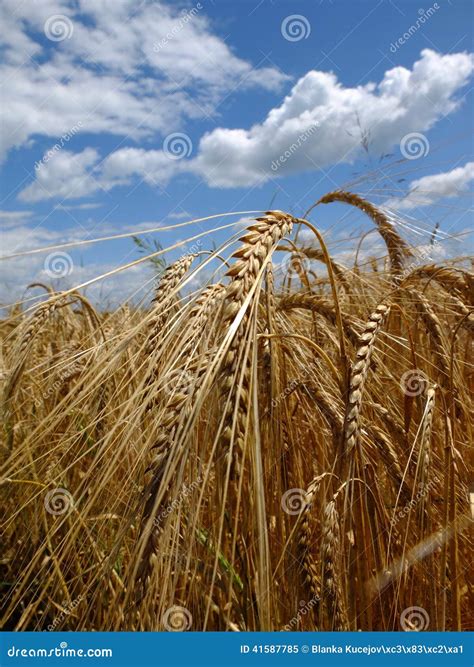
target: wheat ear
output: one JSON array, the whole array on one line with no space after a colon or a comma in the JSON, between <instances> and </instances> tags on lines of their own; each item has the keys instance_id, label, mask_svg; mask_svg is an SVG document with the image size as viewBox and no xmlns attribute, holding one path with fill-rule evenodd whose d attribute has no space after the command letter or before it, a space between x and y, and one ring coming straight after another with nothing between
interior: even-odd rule
<instances>
[{"instance_id":1,"label":"wheat ear","mask_svg":"<svg viewBox=\"0 0 474 667\"><path fill-rule=\"evenodd\" d=\"M346 276L348 269L331 258L329 258L330 263L334 273L338 279L338 282L343 286L346 291L350 291L350 286ZM299 253L305 256L309 259L314 259L323 263L326 264L327 261L324 253L320 248L306 247L302 247L298 249L298 253ZM279 250L292 252L291 248L284 247L280 247Z\"/></svg>"},{"instance_id":2,"label":"wheat ear","mask_svg":"<svg viewBox=\"0 0 474 667\"><path fill-rule=\"evenodd\" d=\"M415 278L425 278L435 281L442 286L444 290L450 294L457 293L455 296L462 297L466 299L468 303L472 303L472 291L474 278L470 272L453 268L449 266L438 266L434 264L430 265L424 265L416 268L406 277L405 283Z\"/></svg>"},{"instance_id":3,"label":"wheat ear","mask_svg":"<svg viewBox=\"0 0 474 667\"><path fill-rule=\"evenodd\" d=\"M304 587L309 591L316 619L318 615L320 599L320 575L313 555L311 550L312 540L312 513L314 497L319 487L321 477L316 477L309 485L307 490L301 523L299 528L298 543L299 558L302 566L304 579L303 580Z\"/></svg>"},{"instance_id":4,"label":"wheat ear","mask_svg":"<svg viewBox=\"0 0 474 667\"><path fill-rule=\"evenodd\" d=\"M156 438L153 446L154 458L148 468L150 479L145 491L145 504L142 519L142 533L148 524L150 517L154 512L155 516L143 555L139 576L144 582L153 563L162 526L156 520L163 502L156 508L156 500L159 493L167 461L176 439L182 413L186 408L190 397L189 393L191 389L195 392L202 378L203 370L202 365L189 364L188 359L192 352L194 337L185 342L180 352L180 358L186 360L187 368L176 368L177 379L184 373L187 386L184 391L180 391L183 387L175 387L160 414L160 422ZM216 284L208 286L193 303L189 313L189 323L192 323L192 330L198 332L203 331L223 291L223 285Z\"/></svg>"},{"instance_id":5,"label":"wheat ear","mask_svg":"<svg viewBox=\"0 0 474 667\"><path fill-rule=\"evenodd\" d=\"M448 359L443 339L443 335L440 321L427 298L421 293L415 290L409 292L414 298L417 310L429 334L433 347L433 352L439 368L445 379L450 376Z\"/></svg>"},{"instance_id":6,"label":"wheat ear","mask_svg":"<svg viewBox=\"0 0 474 667\"><path fill-rule=\"evenodd\" d=\"M224 329L231 325L255 282L265 260L280 240L291 232L294 220L291 216L280 211L268 211L264 217L257 218L255 223L249 226L244 236L240 240L243 244L232 256L236 261L225 274L232 279L224 295L222 311L222 322ZM242 341L244 340L245 324L248 319L248 308L238 329L231 340L222 363L220 379L222 399L227 402L220 442L220 451L227 457L231 449L233 434L234 403L228 399L230 392L234 389L238 371ZM246 415L248 410L250 371L247 364L245 364L240 392L238 398L239 406L235 431L235 441L237 446L233 450L233 460L236 468L239 468L240 451L243 447Z\"/></svg>"},{"instance_id":7,"label":"wheat ear","mask_svg":"<svg viewBox=\"0 0 474 667\"><path fill-rule=\"evenodd\" d=\"M155 291L152 301L152 315L149 324L149 332L148 339L146 344L145 353L147 355L152 353L168 315L170 307L170 300L185 274L186 274L197 255L190 253L180 258L175 262L166 268L161 276Z\"/></svg>"},{"instance_id":8,"label":"wheat ear","mask_svg":"<svg viewBox=\"0 0 474 667\"><path fill-rule=\"evenodd\" d=\"M281 310L289 310L298 308L310 310L318 313L325 317L331 324L336 325L336 311L331 300L322 296L300 292L291 295L285 296L278 301L278 308ZM357 324L355 320L346 314L341 313L342 326L346 335L353 345L359 341L360 332L357 328Z\"/></svg>"},{"instance_id":9,"label":"wheat ear","mask_svg":"<svg viewBox=\"0 0 474 667\"><path fill-rule=\"evenodd\" d=\"M421 476L421 481L424 487L426 484L430 468L431 452L431 438L435 405L436 385L432 385L426 392L426 403L424 411L421 435L421 441L420 454L422 475Z\"/></svg>"},{"instance_id":10,"label":"wheat ear","mask_svg":"<svg viewBox=\"0 0 474 667\"><path fill-rule=\"evenodd\" d=\"M374 222L387 247L391 265L392 272L396 275L400 275L403 271L404 259L412 254L407 244L399 234L395 231L394 227L389 218L389 214L381 210L360 196L349 192L339 190L329 193L321 198L318 203L326 204L333 202L341 202L356 207L368 215Z\"/></svg>"},{"instance_id":11,"label":"wheat ear","mask_svg":"<svg viewBox=\"0 0 474 667\"><path fill-rule=\"evenodd\" d=\"M322 603L327 612L330 630L344 631L348 630L349 626L340 577L341 567L340 563L341 553L339 518L334 499L325 506L323 521L321 548L322 570L322 584L321 588L322 598Z\"/></svg>"},{"instance_id":12,"label":"wheat ear","mask_svg":"<svg viewBox=\"0 0 474 667\"><path fill-rule=\"evenodd\" d=\"M17 344L12 356L16 362L9 376L4 393L4 400L8 401L11 397L15 389L17 383L24 369L27 359L30 345L46 321L56 310L59 306L64 304L64 298L53 297L39 305L30 319Z\"/></svg>"},{"instance_id":13,"label":"wheat ear","mask_svg":"<svg viewBox=\"0 0 474 667\"><path fill-rule=\"evenodd\" d=\"M377 335L380 330L390 311L390 306L385 303L380 303L370 317L359 339L359 347L356 353L356 358L350 371L349 388L345 414L342 453L343 458L358 444L360 414L363 392Z\"/></svg>"}]
</instances>

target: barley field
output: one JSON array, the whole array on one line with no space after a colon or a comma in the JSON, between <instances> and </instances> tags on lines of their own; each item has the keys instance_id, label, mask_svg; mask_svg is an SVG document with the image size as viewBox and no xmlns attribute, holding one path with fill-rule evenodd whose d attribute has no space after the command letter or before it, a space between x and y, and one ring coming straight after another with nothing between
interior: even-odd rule
<instances>
[{"instance_id":1,"label":"barley field","mask_svg":"<svg viewBox=\"0 0 474 667\"><path fill-rule=\"evenodd\" d=\"M325 195L305 220L277 210L262 213L216 250L184 253L158 275L149 305L128 302L112 310L94 306L80 289L55 290L46 284L40 303L15 305L1 321L2 383L0 625L13 630L472 630L470 563L469 447L472 440L472 304L474 277L469 258L461 257L438 264L422 261L385 210L355 194L338 190ZM343 264L334 258L321 230L327 205L356 208L385 243L384 255Z\"/></svg>"}]
</instances>

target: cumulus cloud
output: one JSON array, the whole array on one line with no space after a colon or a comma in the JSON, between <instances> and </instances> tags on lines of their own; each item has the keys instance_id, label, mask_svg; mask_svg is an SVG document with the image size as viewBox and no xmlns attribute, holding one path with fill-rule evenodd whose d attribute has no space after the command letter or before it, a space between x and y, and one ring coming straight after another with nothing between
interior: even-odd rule
<instances>
[{"instance_id":1,"label":"cumulus cloud","mask_svg":"<svg viewBox=\"0 0 474 667\"><path fill-rule=\"evenodd\" d=\"M113 152L102 161L96 149L88 148L77 154L67 150L55 151L47 151L37 165L35 181L21 191L18 198L23 201L32 203L52 198L58 198L64 201L92 195L100 190L107 191L117 186L129 184L135 176L152 186L159 186L166 183L185 166L181 161L171 159L163 150L147 150L139 148L124 148Z\"/></svg>"},{"instance_id":2,"label":"cumulus cloud","mask_svg":"<svg viewBox=\"0 0 474 667\"><path fill-rule=\"evenodd\" d=\"M96 191L98 182L106 189L129 182L135 176L155 185L166 182L178 173L187 172L199 175L212 187L239 187L254 186L271 178L340 163L351 163L362 153L361 128L369 139L371 151L377 156L390 151L407 133L428 131L439 119L455 110L461 104L457 94L467 82L473 68L473 57L464 53L442 55L426 48L410 70L400 66L387 71L379 84L369 84L352 88L343 86L332 73L311 70L299 80L278 107L271 109L263 122L248 129L218 128L202 137L194 157L172 161L162 149L122 148L108 155L94 174L95 181L82 180L78 191ZM56 188L49 182L50 192L67 196L62 187ZM34 192L35 201L41 197L40 192L34 185L27 189L28 193ZM73 160L68 153L63 159Z\"/></svg>"},{"instance_id":3,"label":"cumulus cloud","mask_svg":"<svg viewBox=\"0 0 474 667\"><path fill-rule=\"evenodd\" d=\"M458 196L467 190L470 183L474 181L474 162L468 162L464 166L456 168L450 171L426 176L411 182L409 186L407 195L403 198L391 199L386 204L387 208L402 209L411 209L411 208L428 206L444 198L452 198Z\"/></svg>"},{"instance_id":4,"label":"cumulus cloud","mask_svg":"<svg viewBox=\"0 0 474 667\"><path fill-rule=\"evenodd\" d=\"M263 122L248 129L233 129L219 128L205 135L200 142L199 155L192 165L193 169L204 176L210 185L221 187L251 186L274 175L293 173L341 162L351 163L362 151L360 127L368 133L371 150L378 156L400 142L404 134L429 130L441 117L454 111L460 103L454 96L466 83L473 69L473 57L464 53L442 55L426 48L411 70L399 66L387 71L379 85L369 84L353 88L344 87L333 73L310 71L298 81L281 105L271 110Z\"/></svg>"},{"instance_id":5,"label":"cumulus cloud","mask_svg":"<svg viewBox=\"0 0 474 667\"><path fill-rule=\"evenodd\" d=\"M83 151L75 154L65 150L53 153L50 159L40 163L36 171L36 179L20 193L19 199L28 202L35 202L54 197L65 199L82 197L98 190L101 186L91 173L90 168L94 166L100 158L97 151L91 148L87 148Z\"/></svg>"},{"instance_id":6,"label":"cumulus cloud","mask_svg":"<svg viewBox=\"0 0 474 667\"><path fill-rule=\"evenodd\" d=\"M107 157L104 161L101 176L104 183L110 187L121 182L124 178L127 182L134 175L142 178L149 184L154 185L167 182L177 173L182 169L184 163L171 159L163 150L149 150L134 148L125 148L114 152Z\"/></svg>"},{"instance_id":7,"label":"cumulus cloud","mask_svg":"<svg viewBox=\"0 0 474 667\"><path fill-rule=\"evenodd\" d=\"M22 2L3 0L0 10L3 29L0 39L4 64L0 68L3 83L2 124L0 156L4 157L11 148L27 145L38 135L57 137L66 134L79 125L82 133L106 133L138 140L175 130L188 118L199 118L212 113L219 102L231 89L255 87L277 89L288 78L274 67L254 69L250 63L234 55L223 39L215 35L204 11L179 11L175 6L158 1L137 3L133 0L43 0L39 2ZM67 37L59 41L47 40L44 33L47 21L56 15L65 16Z\"/></svg>"}]
</instances>

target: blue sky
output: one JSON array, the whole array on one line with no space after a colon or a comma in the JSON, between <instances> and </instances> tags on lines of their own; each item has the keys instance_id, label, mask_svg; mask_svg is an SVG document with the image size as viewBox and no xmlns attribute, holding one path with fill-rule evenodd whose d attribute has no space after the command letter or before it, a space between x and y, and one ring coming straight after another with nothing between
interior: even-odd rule
<instances>
[{"instance_id":1,"label":"blue sky","mask_svg":"<svg viewBox=\"0 0 474 667\"><path fill-rule=\"evenodd\" d=\"M278 0L204 0L189 3L119 0L5 0L2 4L1 204L0 209L4 254L17 253L44 246L179 223L191 218L229 211L264 210L270 205L300 215L325 192L348 185L428 231L438 224L445 235L462 234L462 242L446 241L445 253L464 254L469 251L469 207L474 171L472 152L472 3L468 0L443 0L422 4L404 0L321 0L282 2ZM80 283L138 257L130 239L68 249L71 265L62 278L69 284ZM58 277L41 254L0 262L0 299L4 304L23 297L26 283ZM337 207L317 209L313 218L335 240L354 231L371 227L370 223ZM157 235L164 246L230 219L224 219ZM147 276L142 268L110 281L109 288L129 289ZM203 248L222 241L229 232L220 232L203 241Z\"/></svg>"}]
</instances>

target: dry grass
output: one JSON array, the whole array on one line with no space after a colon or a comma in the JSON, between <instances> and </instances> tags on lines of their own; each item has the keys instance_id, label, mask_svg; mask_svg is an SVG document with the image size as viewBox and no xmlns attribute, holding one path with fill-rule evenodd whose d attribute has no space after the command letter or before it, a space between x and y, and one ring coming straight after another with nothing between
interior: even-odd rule
<instances>
[{"instance_id":1,"label":"dry grass","mask_svg":"<svg viewBox=\"0 0 474 667\"><path fill-rule=\"evenodd\" d=\"M177 626L199 630L359 629L364 630L400 630L400 615L410 607L422 607L429 618L429 629L452 630L473 627L469 616L468 461L472 430L472 275L461 260L439 265L413 266L414 249L402 238L387 214L355 194L335 191L319 201L349 203L370 216L387 245L387 258L348 268L332 258L320 232L310 224L278 211L269 212L252 223L226 261L212 252L203 264L219 264L211 283L190 294L185 288L198 256L185 255L165 270L149 308L126 305L113 312L97 312L79 292L49 293L35 311L16 308L1 322L4 429L1 450L1 496L0 625L11 629L159 630ZM297 248L291 240L292 229L301 224L314 231L314 244ZM294 252L291 277L278 273L281 251ZM307 270L307 258L321 262L321 273Z\"/></svg>"}]
</instances>

